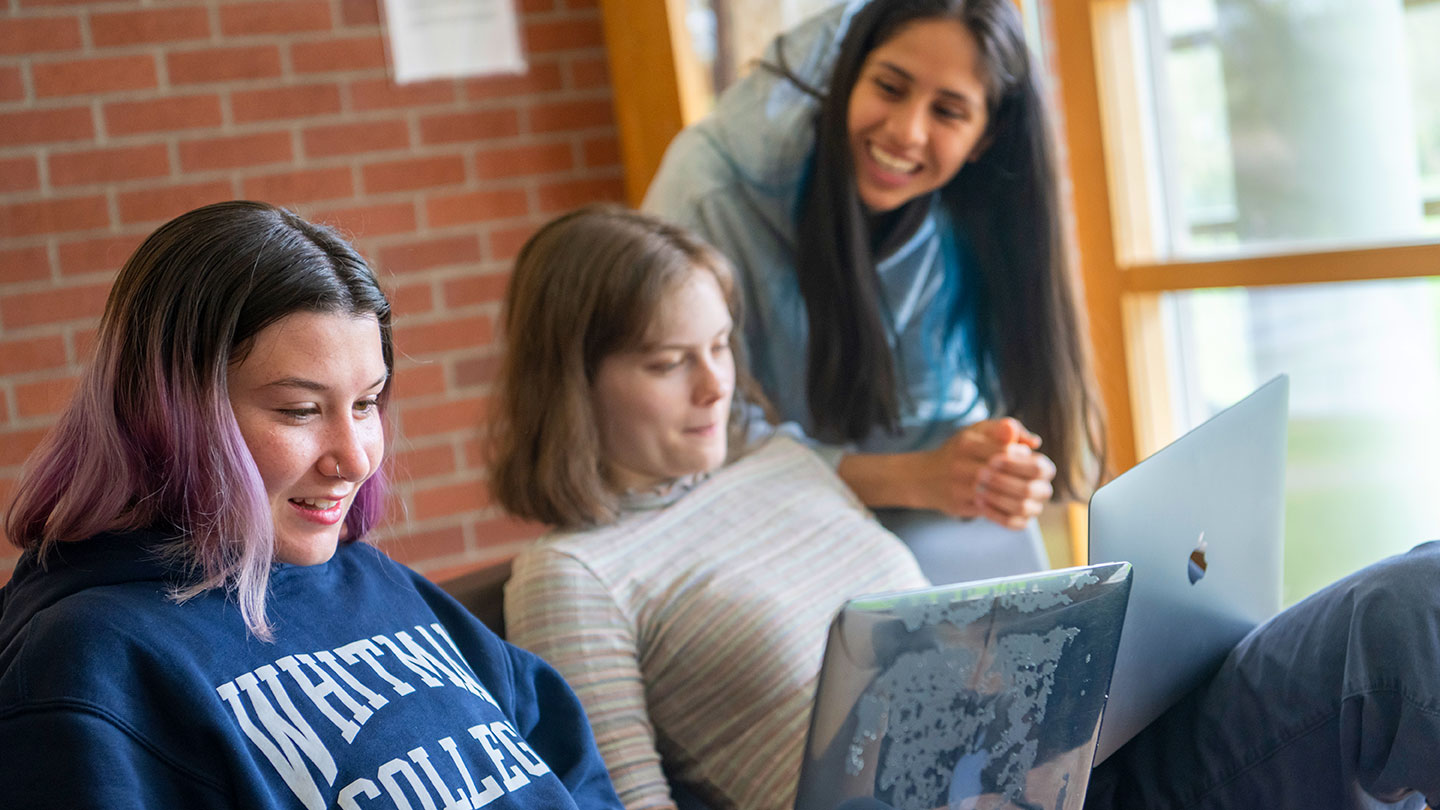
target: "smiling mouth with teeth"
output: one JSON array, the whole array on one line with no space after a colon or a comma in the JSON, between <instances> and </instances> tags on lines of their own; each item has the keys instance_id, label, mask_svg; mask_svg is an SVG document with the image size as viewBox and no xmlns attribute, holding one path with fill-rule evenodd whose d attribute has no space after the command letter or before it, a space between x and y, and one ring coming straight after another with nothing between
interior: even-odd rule
<instances>
[{"instance_id":1,"label":"smiling mouth with teeth","mask_svg":"<svg viewBox=\"0 0 1440 810\"><path fill-rule=\"evenodd\" d=\"M297 504L319 510L328 510L339 504L340 500L302 498L298 498L291 501Z\"/></svg>"},{"instance_id":2,"label":"smiling mouth with teeth","mask_svg":"<svg viewBox=\"0 0 1440 810\"><path fill-rule=\"evenodd\" d=\"M884 168L901 173L911 173L919 167L918 163L894 157L886 153L872 143L869 148L869 155Z\"/></svg>"}]
</instances>

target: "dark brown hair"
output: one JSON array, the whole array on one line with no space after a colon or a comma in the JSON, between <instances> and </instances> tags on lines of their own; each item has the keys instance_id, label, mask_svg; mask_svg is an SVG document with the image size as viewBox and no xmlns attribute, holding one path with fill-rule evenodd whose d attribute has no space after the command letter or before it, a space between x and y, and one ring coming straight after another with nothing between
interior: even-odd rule
<instances>
[{"instance_id":1,"label":"dark brown hair","mask_svg":"<svg viewBox=\"0 0 1440 810\"><path fill-rule=\"evenodd\" d=\"M591 388L602 359L641 344L666 293L698 271L709 271L718 282L738 331L741 315L732 267L720 253L689 232L641 213L613 205L594 205L565 214L542 227L521 249L507 291L502 322L508 345L501 368L496 418L492 421L489 445L492 494L508 512L523 518L569 528L610 522L617 514L617 493L607 484ZM732 448L744 421L743 362L735 339L737 382L731 421Z\"/></svg>"},{"instance_id":2,"label":"dark brown hair","mask_svg":"<svg viewBox=\"0 0 1440 810\"><path fill-rule=\"evenodd\" d=\"M338 232L263 202L233 201L209 205L178 216L147 237L121 269L113 285L100 324L96 351L67 409L26 465L5 522L11 543L43 552L59 542L83 539L102 532L146 528L172 532L178 539L171 550L197 573L197 582L173 594L182 600L214 587L234 592L246 625L260 639L272 638L265 612L266 591L274 555L274 526L263 483L234 418L227 392L229 370L244 358L261 331L298 311L375 316L379 327L385 369L393 371L390 306L368 264ZM347 540L360 540L381 520L386 494L385 476L379 471L362 484L345 519ZM379 397L383 408L390 396L389 377Z\"/></svg>"}]
</instances>

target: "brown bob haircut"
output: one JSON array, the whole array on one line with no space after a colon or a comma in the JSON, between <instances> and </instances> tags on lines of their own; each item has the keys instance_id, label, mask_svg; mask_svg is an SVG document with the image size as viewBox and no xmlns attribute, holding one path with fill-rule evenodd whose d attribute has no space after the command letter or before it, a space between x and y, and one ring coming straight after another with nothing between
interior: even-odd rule
<instances>
[{"instance_id":1,"label":"brown bob haircut","mask_svg":"<svg viewBox=\"0 0 1440 810\"><path fill-rule=\"evenodd\" d=\"M506 294L502 324L508 345L501 368L497 411L492 421L489 445L492 493L504 508L515 516L570 529L612 522L618 514L619 494L607 478L592 393L594 378L603 358L641 346L665 294L700 270L714 275L724 295L738 336L733 342L737 379L729 430L733 454L744 431L745 393L755 391L745 375L738 337L742 316L732 267L721 253L690 232L639 212L613 205L591 205L563 215L543 226L521 249Z\"/></svg>"}]
</instances>

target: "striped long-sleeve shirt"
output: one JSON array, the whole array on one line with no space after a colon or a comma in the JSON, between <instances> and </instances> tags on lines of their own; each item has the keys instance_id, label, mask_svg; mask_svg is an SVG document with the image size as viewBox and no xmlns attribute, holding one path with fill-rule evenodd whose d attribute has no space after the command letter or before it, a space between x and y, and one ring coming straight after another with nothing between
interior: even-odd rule
<instances>
[{"instance_id":1,"label":"striped long-sleeve shirt","mask_svg":"<svg viewBox=\"0 0 1440 810\"><path fill-rule=\"evenodd\" d=\"M592 530L548 535L517 558L505 597L509 639L543 656L566 677L585 707L618 793L629 810L674 807L660 763L715 810L791 808L828 624L843 600L861 594L927 585L907 547L875 522L830 468L811 451L786 437L776 437L662 509L627 511L616 524Z\"/></svg>"}]
</instances>

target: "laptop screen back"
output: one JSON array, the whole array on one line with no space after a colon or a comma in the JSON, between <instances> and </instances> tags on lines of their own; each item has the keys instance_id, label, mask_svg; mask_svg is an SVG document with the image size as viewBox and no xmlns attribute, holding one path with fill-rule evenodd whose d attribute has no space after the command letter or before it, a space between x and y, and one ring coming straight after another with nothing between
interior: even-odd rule
<instances>
[{"instance_id":1,"label":"laptop screen back","mask_svg":"<svg viewBox=\"0 0 1440 810\"><path fill-rule=\"evenodd\" d=\"M1089 551L1091 561L1127 560L1135 567L1133 591L1097 749L1098 764L1216 670L1232 647L1253 627L1279 611L1281 596L1284 482L1288 378L1282 374L1099 489L1090 500Z\"/></svg>"},{"instance_id":2,"label":"laptop screen back","mask_svg":"<svg viewBox=\"0 0 1440 810\"><path fill-rule=\"evenodd\" d=\"M796 804L797 810L964 807L993 806L995 802L1051 808L1080 808L1129 591L1130 566L1120 563L989 580L851 600L831 626L815 702Z\"/></svg>"}]
</instances>

